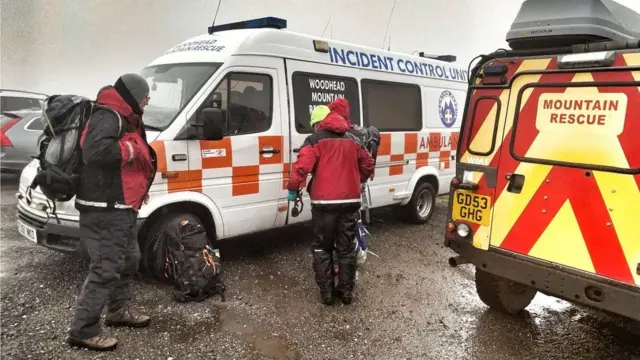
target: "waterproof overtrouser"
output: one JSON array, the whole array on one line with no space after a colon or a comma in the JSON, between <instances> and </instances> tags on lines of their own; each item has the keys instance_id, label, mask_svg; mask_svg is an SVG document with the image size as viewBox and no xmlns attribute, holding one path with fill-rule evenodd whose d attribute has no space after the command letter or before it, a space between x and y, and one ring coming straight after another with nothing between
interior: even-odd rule
<instances>
[{"instance_id":1,"label":"waterproof overtrouser","mask_svg":"<svg viewBox=\"0 0 640 360\"><path fill-rule=\"evenodd\" d=\"M322 294L331 294L334 288L333 259L332 254L335 249L338 260L338 293L352 292L355 284L356 264L356 254L353 240L357 230L357 222L355 213L360 207L360 203L349 203L351 204L312 205L312 223L314 238L311 249L313 256L313 267L315 274L315 280Z\"/></svg>"},{"instance_id":2,"label":"waterproof overtrouser","mask_svg":"<svg viewBox=\"0 0 640 360\"><path fill-rule=\"evenodd\" d=\"M76 303L75 311L70 330L70 335L75 338L82 339L88 339L101 334L100 316L106 305L108 311L115 311L122 308L132 297L131 285L133 276L137 273L140 256L140 252L136 234L136 223L137 213L132 210L117 209L108 211L81 211L80 216L80 229L82 237L90 258L90 265L89 272Z\"/></svg>"}]
</instances>

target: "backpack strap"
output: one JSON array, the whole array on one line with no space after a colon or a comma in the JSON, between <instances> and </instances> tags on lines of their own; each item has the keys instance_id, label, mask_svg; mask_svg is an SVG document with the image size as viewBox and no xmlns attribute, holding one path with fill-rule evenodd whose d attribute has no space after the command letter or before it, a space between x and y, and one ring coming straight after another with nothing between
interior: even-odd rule
<instances>
[{"instance_id":1,"label":"backpack strap","mask_svg":"<svg viewBox=\"0 0 640 360\"><path fill-rule=\"evenodd\" d=\"M90 116L93 114L93 107L109 111L115 114L118 120L118 125L119 129L118 131L118 135L119 139L122 135L123 133L123 123L121 115L118 112L111 108L107 106L101 105L96 102L92 102L92 112Z\"/></svg>"}]
</instances>

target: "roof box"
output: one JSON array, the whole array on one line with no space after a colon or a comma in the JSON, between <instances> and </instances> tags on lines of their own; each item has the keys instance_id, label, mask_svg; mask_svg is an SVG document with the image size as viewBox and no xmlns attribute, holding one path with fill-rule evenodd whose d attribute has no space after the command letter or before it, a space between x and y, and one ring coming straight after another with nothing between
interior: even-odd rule
<instances>
[{"instance_id":1,"label":"roof box","mask_svg":"<svg viewBox=\"0 0 640 360\"><path fill-rule=\"evenodd\" d=\"M604 41L625 41L640 39L640 15L626 7L612 0L525 0L520 9L505 38L512 50L528 50L568 46Z\"/></svg>"}]
</instances>

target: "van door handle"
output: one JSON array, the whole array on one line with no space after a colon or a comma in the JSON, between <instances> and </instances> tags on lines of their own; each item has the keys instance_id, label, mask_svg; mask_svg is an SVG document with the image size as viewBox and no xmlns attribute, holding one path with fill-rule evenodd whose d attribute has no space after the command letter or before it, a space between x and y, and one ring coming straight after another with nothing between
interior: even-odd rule
<instances>
[{"instance_id":1,"label":"van door handle","mask_svg":"<svg viewBox=\"0 0 640 360\"><path fill-rule=\"evenodd\" d=\"M276 154L280 153L280 149L274 149L264 148L260 150L260 154Z\"/></svg>"},{"instance_id":2,"label":"van door handle","mask_svg":"<svg viewBox=\"0 0 640 360\"><path fill-rule=\"evenodd\" d=\"M525 182L525 176L520 174L510 173L506 175L506 178L509 182L507 186L507 191L518 194L521 192Z\"/></svg>"},{"instance_id":3,"label":"van door handle","mask_svg":"<svg viewBox=\"0 0 640 360\"><path fill-rule=\"evenodd\" d=\"M294 148L293 151L295 153L299 153L300 149L301 148Z\"/></svg>"}]
</instances>

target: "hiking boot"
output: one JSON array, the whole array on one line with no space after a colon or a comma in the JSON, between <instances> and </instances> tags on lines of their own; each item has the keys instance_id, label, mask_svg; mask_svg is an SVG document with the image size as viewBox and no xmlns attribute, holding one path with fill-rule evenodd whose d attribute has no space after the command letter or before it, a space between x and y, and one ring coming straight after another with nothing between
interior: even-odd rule
<instances>
[{"instance_id":1,"label":"hiking boot","mask_svg":"<svg viewBox=\"0 0 640 360\"><path fill-rule=\"evenodd\" d=\"M326 305L330 306L334 304L335 299L334 294L333 292L321 292L322 302Z\"/></svg>"},{"instance_id":2,"label":"hiking boot","mask_svg":"<svg viewBox=\"0 0 640 360\"><path fill-rule=\"evenodd\" d=\"M353 299L353 295L351 291L344 291L339 294L339 296L344 305L349 305L352 303Z\"/></svg>"},{"instance_id":3,"label":"hiking boot","mask_svg":"<svg viewBox=\"0 0 640 360\"><path fill-rule=\"evenodd\" d=\"M150 321L150 317L145 315L139 314L134 311L129 307L125 306L119 310L112 312L107 313L105 320L105 325L113 327L123 326L137 328L145 327L149 325Z\"/></svg>"},{"instance_id":4,"label":"hiking boot","mask_svg":"<svg viewBox=\"0 0 640 360\"><path fill-rule=\"evenodd\" d=\"M99 335L89 339L82 339L76 338L69 336L68 341L69 345L84 348L91 350L100 351L111 351L116 349L118 343L117 339L103 335Z\"/></svg>"}]
</instances>

